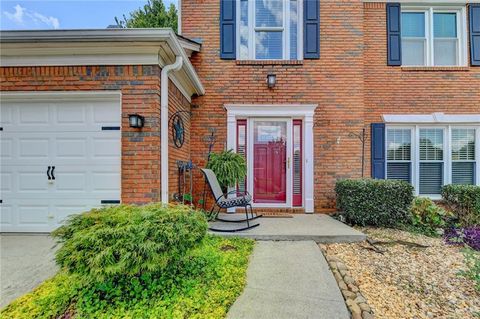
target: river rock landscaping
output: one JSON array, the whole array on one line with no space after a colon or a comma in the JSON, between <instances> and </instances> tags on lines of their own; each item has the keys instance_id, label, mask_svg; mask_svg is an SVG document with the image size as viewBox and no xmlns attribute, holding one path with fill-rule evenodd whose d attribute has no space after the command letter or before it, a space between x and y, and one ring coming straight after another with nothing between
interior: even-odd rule
<instances>
[{"instance_id":1,"label":"river rock landscaping","mask_svg":"<svg viewBox=\"0 0 480 319\"><path fill-rule=\"evenodd\" d=\"M321 245L354 318L386 318L390 319L413 318L480 318L480 292L475 289L475 282L458 274L467 268L461 246L446 245L442 238L433 238L422 235L394 229L364 227L359 229L368 235L369 240L361 243Z\"/></svg>"}]
</instances>

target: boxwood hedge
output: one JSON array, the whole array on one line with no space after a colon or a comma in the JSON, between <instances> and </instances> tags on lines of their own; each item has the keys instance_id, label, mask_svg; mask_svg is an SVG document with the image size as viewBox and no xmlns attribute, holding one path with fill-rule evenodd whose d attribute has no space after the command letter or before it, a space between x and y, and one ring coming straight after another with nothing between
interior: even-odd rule
<instances>
[{"instance_id":1,"label":"boxwood hedge","mask_svg":"<svg viewBox=\"0 0 480 319\"><path fill-rule=\"evenodd\" d=\"M410 221L409 209L414 197L414 191L413 186L406 182L389 180L359 179L348 179L337 181L335 189L337 196L337 207L343 211L348 223L364 226L369 225L391 227L401 223Z\"/></svg>"},{"instance_id":2,"label":"boxwood hedge","mask_svg":"<svg viewBox=\"0 0 480 319\"><path fill-rule=\"evenodd\" d=\"M443 187L441 191L442 197L449 209L453 211L461 224L464 226L480 225L480 186L466 185L457 185L451 184Z\"/></svg>"}]
</instances>

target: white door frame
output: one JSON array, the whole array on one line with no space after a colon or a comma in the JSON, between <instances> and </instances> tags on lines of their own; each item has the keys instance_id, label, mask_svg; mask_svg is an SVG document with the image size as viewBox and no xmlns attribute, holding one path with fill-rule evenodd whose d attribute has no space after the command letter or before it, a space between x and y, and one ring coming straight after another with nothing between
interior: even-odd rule
<instances>
[{"instance_id":1,"label":"white door frame","mask_svg":"<svg viewBox=\"0 0 480 319\"><path fill-rule=\"evenodd\" d=\"M251 117L247 119L247 129L248 133L247 138L247 154L248 158L247 162L248 166L247 173L247 184L248 192L254 196L254 144L254 122L264 121L267 122L282 122L286 123L286 137L287 141L286 148L286 160L291 162L292 154L292 119L287 117ZM286 166L286 199L285 203L256 203L252 199L252 207L272 207L287 208L292 206L292 171L291 166Z\"/></svg>"},{"instance_id":2,"label":"white door frame","mask_svg":"<svg viewBox=\"0 0 480 319\"><path fill-rule=\"evenodd\" d=\"M314 213L314 152L313 117L318 104L226 104L224 106L227 111L227 149L231 149L236 150L236 141L237 119L255 117L267 118L271 117L282 118L300 118L304 121L303 130L303 168L304 166L303 174L304 178L303 185L304 208L306 213ZM282 206L270 205L270 207L280 207Z\"/></svg>"}]
</instances>

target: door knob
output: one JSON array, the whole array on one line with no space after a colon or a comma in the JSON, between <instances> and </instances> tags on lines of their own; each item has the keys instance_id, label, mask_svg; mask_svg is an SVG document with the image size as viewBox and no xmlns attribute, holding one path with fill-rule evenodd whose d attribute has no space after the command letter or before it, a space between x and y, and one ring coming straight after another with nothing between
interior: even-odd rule
<instances>
[{"instance_id":1,"label":"door knob","mask_svg":"<svg viewBox=\"0 0 480 319\"><path fill-rule=\"evenodd\" d=\"M47 170L47 174L48 180L51 180L50 172L51 166L48 166Z\"/></svg>"}]
</instances>

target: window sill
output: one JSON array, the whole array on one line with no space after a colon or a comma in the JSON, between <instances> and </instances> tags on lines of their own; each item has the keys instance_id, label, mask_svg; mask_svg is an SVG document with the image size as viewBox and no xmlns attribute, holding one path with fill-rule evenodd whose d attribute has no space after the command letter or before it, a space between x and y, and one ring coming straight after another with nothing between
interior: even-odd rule
<instances>
[{"instance_id":1,"label":"window sill","mask_svg":"<svg viewBox=\"0 0 480 319\"><path fill-rule=\"evenodd\" d=\"M466 66L450 66L446 67L436 66L402 66L401 69L402 71L411 72L462 72L466 72L470 71L470 68Z\"/></svg>"},{"instance_id":2,"label":"window sill","mask_svg":"<svg viewBox=\"0 0 480 319\"><path fill-rule=\"evenodd\" d=\"M303 65L303 60L236 60L236 64L239 65Z\"/></svg>"}]
</instances>

